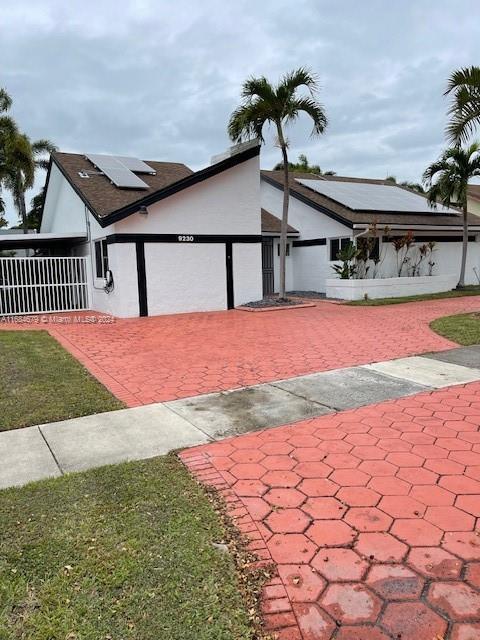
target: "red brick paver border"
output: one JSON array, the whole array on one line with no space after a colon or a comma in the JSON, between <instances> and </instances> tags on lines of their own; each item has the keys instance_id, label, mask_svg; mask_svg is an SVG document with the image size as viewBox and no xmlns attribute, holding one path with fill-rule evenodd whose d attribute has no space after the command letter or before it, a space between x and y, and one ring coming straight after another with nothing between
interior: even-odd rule
<instances>
[{"instance_id":1,"label":"red brick paver border","mask_svg":"<svg viewBox=\"0 0 480 640\"><path fill-rule=\"evenodd\" d=\"M314 307L267 313L246 313L239 311L188 314L132 319L116 319L112 324L84 323L59 324L50 322L38 325L24 325L23 328L45 328L109 389L129 406L159 402L257 384L317 372L451 348L455 345L432 332L427 325L437 317L480 309L480 297L466 297L379 307L354 307L319 301ZM79 313L62 316L83 318L100 314ZM17 328L21 325L0 323L0 328ZM358 440L357 446L368 446L368 441Z\"/></svg>"},{"instance_id":2,"label":"red brick paver border","mask_svg":"<svg viewBox=\"0 0 480 640\"><path fill-rule=\"evenodd\" d=\"M279 571L263 590L262 606L266 627L283 640L474 640L480 637L480 383L472 383L321 417L197 447L180 453L182 460L201 482L217 488L226 499L232 518L250 541L250 547L258 556L258 562L273 562Z\"/></svg>"}]
</instances>

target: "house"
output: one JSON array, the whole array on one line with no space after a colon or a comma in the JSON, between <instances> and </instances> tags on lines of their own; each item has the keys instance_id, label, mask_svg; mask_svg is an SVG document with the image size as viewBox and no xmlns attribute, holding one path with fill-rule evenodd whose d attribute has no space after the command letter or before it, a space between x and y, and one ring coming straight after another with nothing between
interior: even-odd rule
<instances>
[{"instance_id":1,"label":"house","mask_svg":"<svg viewBox=\"0 0 480 640\"><path fill-rule=\"evenodd\" d=\"M305 290L325 292L327 280L335 276L332 266L337 264L338 251L367 233L370 225L376 224L378 239L374 250L380 259L377 276L385 278L397 275L397 258L393 241L409 231L413 233L417 246L434 241L433 258L434 265L431 269L425 260L418 275L427 275L429 270L435 275L450 275L455 287L460 269L462 245L462 215L458 210L441 207L431 208L425 197L409 189L384 180L292 173L290 179L289 222L299 234L288 242L287 273L287 290ZM261 202L264 209L276 217L281 217L283 200L283 171L261 171ZM480 284L480 218L470 213L469 218L470 229L466 281L471 284ZM274 240L272 254L275 265L274 270L278 271L278 240ZM402 275L408 275L408 265L406 265ZM373 276L373 263L368 274ZM277 289L277 279L273 288Z\"/></svg>"},{"instance_id":2,"label":"house","mask_svg":"<svg viewBox=\"0 0 480 640\"><path fill-rule=\"evenodd\" d=\"M472 184L468 186L467 195L467 207L469 212L476 215L476 216L480 216L480 185L476 184Z\"/></svg>"},{"instance_id":3,"label":"house","mask_svg":"<svg viewBox=\"0 0 480 640\"><path fill-rule=\"evenodd\" d=\"M46 193L41 230L34 240L49 256L85 257L89 292L89 308L119 317L130 317L196 311L205 311L226 309L262 297L262 269L261 216L259 202L259 144L255 142L233 147L206 168L195 172L183 164L166 162L144 162L134 158L90 155L57 152L52 155L46 183Z\"/></svg>"}]
</instances>

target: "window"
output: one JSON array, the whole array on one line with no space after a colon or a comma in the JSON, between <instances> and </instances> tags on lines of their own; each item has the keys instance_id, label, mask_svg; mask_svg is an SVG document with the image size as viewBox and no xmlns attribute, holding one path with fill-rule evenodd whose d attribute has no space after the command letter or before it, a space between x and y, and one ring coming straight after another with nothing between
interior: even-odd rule
<instances>
[{"instance_id":1,"label":"window","mask_svg":"<svg viewBox=\"0 0 480 640\"><path fill-rule=\"evenodd\" d=\"M105 278L106 272L109 268L108 259L108 247L106 239L101 240L94 242L95 250L95 255L96 277L99 278Z\"/></svg>"},{"instance_id":2,"label":"window","mask_svg":"<svg viewBox=\"0 0 480 640\"><path fill-rule=\"evenodd\" d=\"M338 261L338 253L346 248L351 242L351 238L335 238L330 240L330 261Z\"/></svg>"},{"instance_id":3,"label":"window","mask_svg":"<svg viewBox=\"0 0 480 640\"><path fill-rule=\"evenodd\" d=\"M288 257L290 254L290 243L287 243L286 246L286 256ZM280 242L277 246L277 252L278 258L280 255Z\"/></svg>"}]
</instances>

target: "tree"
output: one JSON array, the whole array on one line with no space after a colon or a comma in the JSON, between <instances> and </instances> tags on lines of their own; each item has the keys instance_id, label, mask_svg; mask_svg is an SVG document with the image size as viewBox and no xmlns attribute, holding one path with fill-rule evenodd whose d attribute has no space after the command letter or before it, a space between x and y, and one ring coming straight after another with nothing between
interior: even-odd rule
<instances>
[{"instance_id":1,"label":"tree","mask_svg":"<svg viewBox=\"0 0 480 640\"><path fill-rule=\"evenodd\" d=\"M41 225L43 208L45 197L45 187L43 187L41 191L32 198L30 203L31 209L27 214L27 218L28 228L33 229L39 231Z\"/></svg>"},{"instance_id":2,"label":"tree","mask_svg":"<svg viewBox=\"0 0 480 640\"><path fill-rule=\"evenodd\" d=\"M418 192L424 195L425 191L423 187L422 184L408 181L403 181L398 183L395 176L390 175L385 178L386 181L391 182L400 186L405 187Z\"/></svg>"},{"instance_id":3,"label":"tree","mask_svg":"<svg viewBox=\"0 0 480 640\"><path fill-rule=\"evenodd\" d=\"M252 77L243 84L242 93L242 104L232 113L228 126L228 134L233 141L238 142L256 137L263 143L263 131L265 124L273 126L276 132L277 143L281 150L284 178L283 208L282 213L280 241L280 273L279 294L280 300L285 298L286 243L287 239L289 197L289 184L288 141L285 135L285 128L296 121L302 113L308 115L313 122L312 135L321 135L327 126L327 119L323 107L317 100L318 83L316 78L308 69L300 68L283 76L277 84L272 84L264 77ZM299 95L300 88L306 88L307 95Z\"/></svg>"},{"instance_id":4,"label":"tree","mask_svg":"<svg viewBox=\"0 0 480 640\"><path fill-rule=\"evenodd\" d=\"M3 181L6 188L10 191L22 225L24 234L28 232L28 224L25 197L25 192L34 186L35 172L36 168L45 169L49 163L45 158L45 154L54 152L56 148L52 143L47 140L40 140L33 142L24 134L17 132L10 141L7 151L7 159L6 174Z\"/></svg>"},{"instance_id":5,"label":"tree","mask_svg":"<svg viewBox=\"0 0 480 640\"><path fill-rule=\"evenodd\" d=\"M458 144L467 142L469 137L480 124L480 67L472 66L455 70L449 78L445 95L450 95L452 99L448 113L451 117L450 121L446 129L447 139L454 144Z\"/></svg>"},{"instance_id":6,"label":"tree","mask_svg":"<svg viewBox=\"0 0 480 640\"><path fill-rule=\"evenodd\" d=\"M21 221L24 233L28 233L28 225L25 198L26 191L34 186L35 172L37 168L46 169L48 165L45 155L54 151L56 147L48 140L31 141L28 136L20 132L14 120L6 112L10 109L12 102L5 90L0 89L0 184L11 192L13 200Z\"/></svg>"},{"instance_id":7,"label":"tree","mask_svg":"<svg viewBox=\"0 0 480 640\"><path fill-rule=\"evenodd\" d=\"M428 200L435 208L438 202L447 207L457 206L463 210L463 237L461 267L458 288L465 287L465 274L468 245L468 225L467 196L468 182L472 178L480 175L480 143L475 142L466 148L456 146L446 149L439 159L428 167L423 176L423 180L428 190Z\"/></svg>"},{"instance_id":8,"label":"tree","mask_svg":"<svg viewBox=\"0 0 480 640\"><path fill-rule=\"evenodd\" d=\"M330 170L325 172L322 171L320 165L311 165L306 155L304 154L299 154L297 163L290 162L288 163L290 171L295 172L309 173L328 176L332 176L336 175L336 172ZM279 162L274 166L273 170L283 170L284 167L283 162Z\"/></svg>"}]
</instances>

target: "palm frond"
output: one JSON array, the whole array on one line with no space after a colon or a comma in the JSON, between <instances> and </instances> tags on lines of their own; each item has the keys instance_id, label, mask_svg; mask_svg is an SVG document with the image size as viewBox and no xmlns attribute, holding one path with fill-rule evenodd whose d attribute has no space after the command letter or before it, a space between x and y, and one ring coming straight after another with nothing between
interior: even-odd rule
<instances>
[{"instance_id":1,"label":"palm frond","mask_svg":"<svg viewBox=\"0 0 480 640\"><path fill-rule=\"evenodd\" d=\"M447 88L443 95L447 95L462 87L474 87L478 88L480 85L480 67L471 65L473 66L457 69L450 76L447 83Z\"/></svg>"},{"instance_id":2,"label":"palm frond","mask_svg":"<svg viewBox=\"0 0 480 640\"><path fill-rule=\"evenodd\" d=\"M480 67L471 66L454 71L449 78L445 95L452 95L452 100L448 112L450 120L446 128L446 133L447 139L453 143L466 142L480 123Z\"/></svg>"},{"instance_id":3,"label":"palm frond","mask_svg":"<svg viewBox=\"0 0 480 640\"><path fill-rule=\"evenodd\" d=\"M275 93L273 87L265 77L262 76L258 78L251 77L244 82L241 93L242 98L247 101L257 97L267 101L275 101Z\"/></svg>"},{"instance_id":4,"label":"palm frond","mask_svg":"<svg viewBox=\"0 0 480 640\"><path fill-rule=\"evenodd\" d=\"M270 119L264 102L258 99L254 102L241 105L232 113L228 125L228 133L231 140L238 142L254 138L259 138L263 143L263 127L266 121Z\"/></svg>"},{"instance_id":5,"label":"palm frond","mask_svg":"<svg viewBox=\"0 0 480 640\"><path fill-rule=\"evenodd\" d=\"M8 93L7 93L5 89L1 88L0 89L0 113L3 112L7 111L11 108L12 102L12 100Z\"/></svg>"},{"instance_id":6,"label":"palm frond","mask_svg":"<svg viewBox=\"0 0 480 640\"><path fill-rule=\"evenodd\" d=\"M308 97L302 97L291 100L290 107L290 112L287 116L287 120L295 120L302 112L307 114L312 119L313 123L312 136L322 134L327 126L328 122L323 106L319 102L312 98Z\"/></svg>"}]
</instances>

